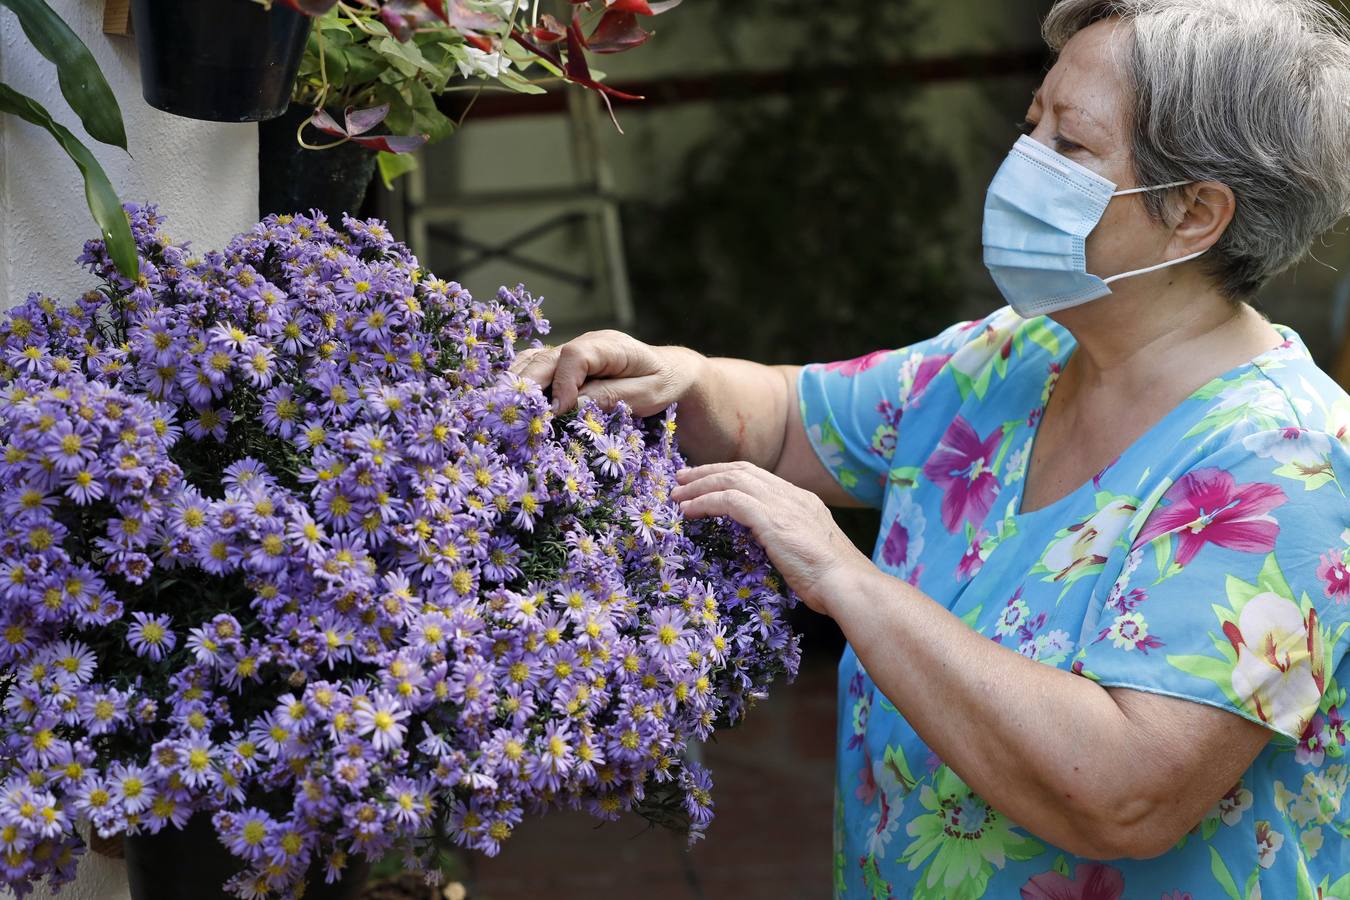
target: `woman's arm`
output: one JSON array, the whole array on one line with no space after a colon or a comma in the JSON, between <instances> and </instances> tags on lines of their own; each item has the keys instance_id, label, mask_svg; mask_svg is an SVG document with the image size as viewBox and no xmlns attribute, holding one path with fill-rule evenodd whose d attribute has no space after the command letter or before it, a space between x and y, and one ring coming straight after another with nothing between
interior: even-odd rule
<instances>
[{"instance_id":1,"label":"woman's arm","mask_svg":"<svg viewBox=\"0 0 1350 900\"><path fill-rule=\"evenodd\" d=\"M857 506L857 502L840 487L810 447L798 408L797 377L801 367L764 365L740 359L709 358L685 347L652 347L618 331L589 332L559 347L523 351L511 370L551 388L555 411L572 410L580 397L590 397L606 409L623 400L639 415L652 415L677 402L680 450L694 463L705 463L744 460L771 471L833 506Z\"/></svg>"},{"instance_id":2,"label":"woman's arm","mask_svg":"<svg viewBox=\"0 0 1350 900\"><path fill-rule=\"evenodd\" d=\"M685 470L673 495L687 516L730 516L750 528L788 583L810 607L837 620L871 678L933 751L979 796L1018 825L1050 843L1088 859L1147 858L1167 851L1232 787L1265 745L1271 732L1232 713L1188 701L1136 691L1104 688L1081 676L1038 663L982 637L921 591L880 571L846 540L819 499L743 462Z\"/></svg>"},{"instance_id":3,"label":"woman's arm","mask_svg":"<svg viewBox=\"0 0 1350 900\"><path fill-rule=\"evenodd\" d=\"M974 632L951 613L913 587L869 564L852 566L819 597L824 611L838 622L870 676L930 748L983 799L1025 829L1059 847L1089 859L1146 858L1167 852L1238 780L1272 736L1267 729L1227 711L1186 700L1125 689L1105 688L1083 677L1033 661Z\"/></svg>"}]
</instances>

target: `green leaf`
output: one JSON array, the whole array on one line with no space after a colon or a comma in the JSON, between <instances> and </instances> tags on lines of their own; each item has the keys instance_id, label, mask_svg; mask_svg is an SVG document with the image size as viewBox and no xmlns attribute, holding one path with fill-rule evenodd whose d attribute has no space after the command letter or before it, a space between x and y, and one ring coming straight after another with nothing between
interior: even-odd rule
<instances>
[{"instance_id":1,"label":"green leaf","mask_svg":"<svg viewBox=\"0 0 1350 900\"><path fill-rule=\"evenodd\" d=\"M504 70L497 80L503 86L524 94L542 94L547 93L546 89L539 85L531 82L514 70Z\"/></svg>"},{"instance_id":2,"label":"green leaf","mask_svg":"<svg viewBox=\"0 0 1350 900\"><path fill-rule=\"evenodd\" d=\"M89 49L61 18L42 0L0 0L0 4L8 7L16 14L25 33L35 49L56 66L61 93L79 118L90 136L101 142L127 150L127 141L124 124L116 98Z\"/></svg>"},{"instance_id":3,"label":"green leaf","mask_svg":"<svg viewBox=\"0 0 1350 900\"><path fill-rule=\"evenodd\" d=\"M380 175L386 189L392 190L394 180L417 168L418 163L414 154L408 153L391 153L384 151L380 151L377 156L377 164Z\"/></svg>"},{"instance_id":4,"label":"green leaf","mask_svg":"<svg viewBox=\"0 0 1350 900\"><path fill-rule=\"evenodd\" d=\"M8 112L47 130L68 154L84 176L86 200L117 269L124 277L135 279L139 272L136 248L127 217L107 175L91 152L66 128L52 119L49 113L37 102L0 82L0 112Z\"/></svg>"},{"instance_id":5,"label":"green leaf","mask_svg":"<svg viewBox=\"0 0 1350 900\"><path fill-rule=\"evenodd\" d=\"M392 38L385 38L375 43L375 49L385 56L388 61L400 71L409 76L413 76L419 71L423 71L433 74L439 74L435 66L426 59L418 47L411 43L400 42Z\"/></svg>"},{"instance_id":6,"label":"green leaf","mask_svg":"<svg viewBox=\"0 0 1350 900\"><path fill-rule=\"evenodd\" d=\"M1215 878L1231 900L1243 900L1232 877L1217 850L1211 845L1210 849L1211 857L1211 870Z\"/></svg>"}]
</instances>

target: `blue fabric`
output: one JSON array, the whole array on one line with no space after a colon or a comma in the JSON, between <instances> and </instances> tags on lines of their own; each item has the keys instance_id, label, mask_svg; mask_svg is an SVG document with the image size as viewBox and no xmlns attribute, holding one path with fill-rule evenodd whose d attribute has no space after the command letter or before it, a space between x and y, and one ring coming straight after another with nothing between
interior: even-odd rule
<instances>
[{"instance_id":1,"label":"blue fabric","mask_svg":"<svg viewBox=\"0 0 1350 900\"><path fill-rule=\"evenodd\" d=\"M1314 365L1297 334L1282 328L1286 343L1198 389L1092 480L1047 508L1019 513L1025 469L1036 425L1074 341L1048 318L1024 319L1006 308L909 348L803 369L798 386L804 423L817 454L846 490L884 515L873 559L882 570L916 585L988 639L1101 684L1155 692L1221 708L1270 728L1272 739L1240 781L1170 852L1148 861L1079 859L1028 833L986 804L926 747L847 649L840 663L835 868L836 897L997 898L1350 898L1350 820L1341 805L1350 777L1344 754L1350 583L1350 398Z\"/></svg>"}]
</instances>

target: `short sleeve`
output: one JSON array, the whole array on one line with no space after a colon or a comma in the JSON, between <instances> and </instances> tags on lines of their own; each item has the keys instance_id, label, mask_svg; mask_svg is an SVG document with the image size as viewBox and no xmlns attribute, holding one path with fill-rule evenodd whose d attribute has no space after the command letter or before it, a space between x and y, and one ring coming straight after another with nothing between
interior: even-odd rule
<instances>
[{"instance_id":1,"label":"short sleeve","mask_svg":"<svg viewBox=\"0 0 1350 900\"><path fill-rule=\"evenodd\" d=\"M990 322L1013 315L1006 307L984 320L959 322L933 338L899 349L877 351L852 360L807 365L800 372L797 385L802 420L811 445L824 465L847 492L867 506L879 508L884 498L886 480L904 410L922 395L929 392L952 356L971 340L990 333ZM952 390L952 400L960 400L956 390Z\"/></svg>"},{"instance_id":2,"label":"short sleeve","mask_svg":"<svg viewBox=\"0 0 1350 900\"><path fill-rule=\"evenodd\" d=\"M1343 491L1350 486L1350 456L1336 437L1291 427L1251 435L1212 453L1169 484L1134 535L1122 572L1103 602L1087 616L1074 670L1107 686L1132 688L1187 699L1230 710L1296 741L1314 729L1340 697L1335 676L1348 646L1344 636L1350 619L1350 502Z\"/></svg>"}]
</instances>

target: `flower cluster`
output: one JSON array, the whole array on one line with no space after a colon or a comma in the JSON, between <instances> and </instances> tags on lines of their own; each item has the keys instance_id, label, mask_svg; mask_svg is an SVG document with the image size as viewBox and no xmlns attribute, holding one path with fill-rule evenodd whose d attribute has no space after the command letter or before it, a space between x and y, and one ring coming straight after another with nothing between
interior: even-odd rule
<instances>
[{"instance_id":1,"label":"flower cluster","mask_svg":"<svg viewBox=\"0 0 1350 900\"><path fill-rule=\"evenodd\" d=\"M547 330L537 302L521 287L484 302L428 274L378 221L273 215L219 251L198 256L164 236L154 207L127 207L141 255L138 279L121 278L96 240L81 258L105 284L67 308L35 294L0 323L0 506L0 695L0 877L19 895L45 875L56 886L71 876L85 826L105 836L181 827L195 814L208 815L242 869L228 889L243 897L292 896L314 863L338 878L350 856L403 852L411 865L431 864L442 840L494 854L525 816L566 806L611 819L630 809L699 834L712 817L708 773L683 759L686 744L740 718L777 674L795 674L799 651L784 617L793 602L748 534L730 522L684 522L669 495L679 465L673 412L647 420L591 406L557 417L537 386L508 373L515 345Z\"/></svg>"}]
</instances>

